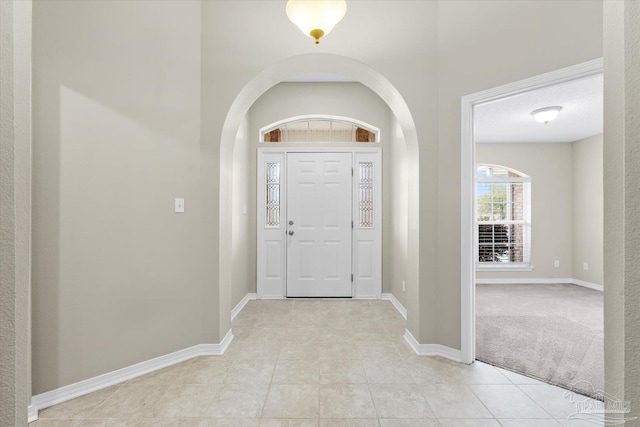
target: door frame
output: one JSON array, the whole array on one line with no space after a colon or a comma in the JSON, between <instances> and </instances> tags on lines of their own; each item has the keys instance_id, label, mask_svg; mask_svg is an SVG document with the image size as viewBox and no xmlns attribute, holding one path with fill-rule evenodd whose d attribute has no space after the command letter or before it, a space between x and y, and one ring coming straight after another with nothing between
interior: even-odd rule
<instances>
[{"instance_id":1,"label":"door frame","mask_svg":"<svg viewBox=\"0 0 640 427\"><path fill-rule=\"evenodd\" d=\"M474 108L479 105L493 102L535 90L602 74L604 70L603 58L593 60L501 86L461 97L461 361L467 364L474 363L476 355L475 278L475 260L477 256L475 217L475 189L476 181L474 119Z\"/></svg>"},{"instance_id":2,"label":"door frame","mask_svg":"<svg viewBox=\"0 0 640 427\"><path fill-rule=\"evenodd\" d=\"M287 166L287 154L292 153L351 153L353 170L352 187L352 218L354 225L352 232L352 271L354 275L351 297L355 299L380 299L382 291L382 148L377 143L375 147L261 147L257 148L256 183L256 219L257 241L256 247L257 269L257 299L286 299L287 267L286 243L280 246L279 272L281 276L274 284L265 284L266 256L263 244L268 233L281 233L282 241L286 242L286 234ZM374 161L374 229L363 229L357 226L356 216L358 210L356 193L357 161ZM264 179L264 166L268 159L279 159L280 164L280 227L271 230L265 227L265 210L266 190ZM374 276L370 281L358 276L357 256L356 245L364 240L358 238L368 231L372 239L374 263L373 268Z\"/></svg>"}]
</instances>

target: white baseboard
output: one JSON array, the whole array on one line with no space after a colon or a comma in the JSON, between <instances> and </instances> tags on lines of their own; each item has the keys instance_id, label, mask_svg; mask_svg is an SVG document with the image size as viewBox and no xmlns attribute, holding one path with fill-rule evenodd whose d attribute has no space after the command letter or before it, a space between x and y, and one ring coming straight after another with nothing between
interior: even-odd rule
<instances>
[{"instance_id":1,"label":"white baseboard","mask_svg":"<svg viewBox=\"0 0 640 427\"><path fill-rule=\"evenodd\" d=\"M381 296L381 300L385 300L390 301L397 310L402 316L406 321L407 318L407 311L405 307L401 304L393 294L389 293L382 293Z\"/></svg>"},{"instance_id":2,"label":"white baseboard","mask_svg":"<svg viewBox=\"0 0 640 427\"><path fill-rule=\"evenodd\" d=\"M235 318L246 305L250 300L256 300L257 298L257 294L255 293L247 293L241 300L231 311L231 320L234 320Z\"/></svg>"},{"instance_id":3,"label":"white baseboard","mask_svg":"<svg viewBox=\"0 0 640 427\"><path fill-rule=\"evenodd\" d=\"M603 292L605 290L604 289L603 285L601 285L584 281L577 279L572 279L571 283L576 285L595 290Z\"/></svg>"},{"instance_id":4,"label":"white baseboard","mask_svg":"<svg viewBox=\"0 0 640 427\"><path fill-rule=\"evenodd\" d=\"M521 284L571 284L595 290L603 291L603 285L600 285L584 281L572 278L476 278L476 284L512 284L516 285Z\"/></svg>"},{"instance_id":5,"label":"white baseboard","mask_svg":"<svg viewBox=\"0 0 640 427\"><path fill-rule=\"evenodd\" d=\"M28 408L28 423L31 423L37 420L38 418L38 411L34 405L29 405Z\"/></svg>"},{"instance_id":6,"label":"white baseboard","mask_svg":"<svg viewBox=\"0 0 640 427\"><path fill-rule=\"evenodd\" d=\"M231 329L230 328L219 344L200 344L191 348L195 348L197 354L193 357L202 356L216 356L224 354L228 348L234 337Z\"/></svg>"},{"instance_id":7,"label":"white baseboard","mask_svg":"<svg viewBox=\"0 0 640 427\"><path fill-rule=\"evenodd\" d=\"M405 329L404 338L417 355L424 356L439 356L453 361L460 362L462 360L460 351L440 344L420 344L407 329Z\"/></svg>"},{"instance_id":8,"label":"white baseboard","mask_svg":"<svg viewBox=\"0 0 640 427\"><path fill-rule=\"evenodd\" d=\"M569 278L476 278L476 284L571 284L573 279Z\"/></svg>"},{"instance_id":9,"label":"white baseboard","mask_svg":"<svg viewBox=\"0 0 640 427\"><path fill-rule=\"evenodd\" d=\"M233 339L231 328L219 344L201 344L152 359L101 375L56 389L33 396L29 411L29 422L35 421L38 417L38 411L46 408L81 396L128 380L184 361L195 357L202 356L223 355Z\"/></svg>"}]
</instances>

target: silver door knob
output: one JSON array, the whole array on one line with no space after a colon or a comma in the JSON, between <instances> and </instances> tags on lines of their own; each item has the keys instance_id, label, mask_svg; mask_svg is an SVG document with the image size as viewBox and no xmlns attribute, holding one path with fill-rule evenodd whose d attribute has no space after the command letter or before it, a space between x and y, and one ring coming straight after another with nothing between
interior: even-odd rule
<instances>
[{"instance_id":1,"label":"silver door knob","mask_svg":"<svg viewBox=\"0 0 640 427\"><path fill-rule=\"evenodd\" d=\"M288 234L291 236L294 235L294 231L293 230L289 230Z\"/></svg>"},{"instance_id":2,"label":"silver door knob","mask_svg":"<svg viewBox=\"0 0 640 427\"><path fill-rule=\"evenodd\" d=\"M293 219L292 221L291 219L288 223L289 225L293 225L294 223Z\"/></svg>"}]
</instances>

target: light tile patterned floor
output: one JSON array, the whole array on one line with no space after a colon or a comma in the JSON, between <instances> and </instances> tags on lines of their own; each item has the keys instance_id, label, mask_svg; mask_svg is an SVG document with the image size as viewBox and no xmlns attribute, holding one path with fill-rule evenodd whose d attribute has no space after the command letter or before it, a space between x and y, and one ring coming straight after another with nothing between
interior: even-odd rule
<instances>
[{"instance_id":1,"label":"light tile patterned floor","mask_svg":"<svg viewBox=\"0 0 640 427\"><path fill-rule=\"evenodd\" d=\"M567 418L575 412L575 404L564 396L564 390L478 362L469 366L439 358L416 356L403 339L405 322L390 302L359 300L252 300L233 322L234 339L224 356L197 358L40 411L40 419L30 427L92 426L271 427L458 427L462 426L499 427L595 426L592 422ZM585 400L584 396L575 396L574 400Z\"/></svg>"}]
</instances>

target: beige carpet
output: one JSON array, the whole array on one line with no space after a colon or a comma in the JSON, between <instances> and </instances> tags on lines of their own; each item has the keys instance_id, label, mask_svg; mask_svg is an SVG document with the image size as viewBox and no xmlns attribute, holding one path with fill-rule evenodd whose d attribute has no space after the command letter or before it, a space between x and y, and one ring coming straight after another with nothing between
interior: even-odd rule
<instances>
[{"instance_id":1,"label":"beige carpet","mask_svg":"<svg viewBox=\"0 0 640 427\"><path fill-rule=\"evenodd\" d=\"M603 293L574 285L477 285L476 308L476 355L478 360L516 372L596 398L596 392L604 389L604 362Z\"/></svg>"}]
</instances>

